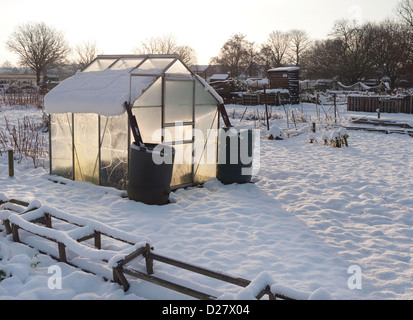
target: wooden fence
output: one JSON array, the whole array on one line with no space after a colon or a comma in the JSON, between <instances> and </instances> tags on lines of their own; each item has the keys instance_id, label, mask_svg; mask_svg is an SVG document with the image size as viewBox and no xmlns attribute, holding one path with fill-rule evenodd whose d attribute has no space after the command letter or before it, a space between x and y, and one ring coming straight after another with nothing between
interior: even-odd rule
<instances>
[{"instance_id":1,"label":"wooden fence","mask_svg":"<svg viewBox=\"0 0 413 320\"><path fill-rule=\"evenodd\" d=\"M4 94L0 94L0 103L11 106L16 105L26 106L30 105L35 106L42 108L44 105L44 97L48 90L42 89L39 90L35 89L28 90L18 89L10 89L2 93Z\"/></svg>"},{"instance_id":2,"label":"wooden fence","mask_svg":"<svg viewBox=\"0 0 413 320\"><path fill-rule=\"evenodd\" d=\"M94 269L98 264L102 264L100 270L105 273L105 278L121 285L126 292L131 286L126 275L153 283L195 298L205 300L216 300L218 297L181 285L170 275L168 280L154 275L154 269L153 260L169 265L244 288L248 287L252 282L248 280L208 269L154 253L153 248L149 243L139 245L140 241L135 235L126 233L92 220L75 216L47 206L43 208L41 202L34 201L30 203L15 199L1 199L0 206L9 205L4 213L0 215L7 234L11 234L14 241L26 244L19 231L43 238L57 244L57 248L53 253L43 252L57 260L78 268L76 256L81 258L85 261L89 259L93 262L93 268L88 268L86 263L82 263L82 270L98 275ZM260 299L266 294L271 301L279 298L285 300L293 300L295 299L273 291L271 283L261 283L255 299ZM127 245L123 250L117 251L104 247L102 241L103 236L110 239L115 240ZM56 219L74 227L69 231L65 231L54 228ZM145 268L139 267L139 263L128 264L134 260L143 258L145 262ZM85 241L93 239L93 243L86 244ZM70 258L67 254L66 248L70 250ZM111 243L105 239L105 244ZM112 275L108 271L112 270Z\"/></svg>"},{"instance_id":3,"label":"wooden fence","mask_svg":"<svg viewBox=\"0 0 413 320\"><path fill-rule=\"evenodd\" d=\"M389 113L402 113L413 114L413 96L409 95L403 96L364 96L360 95L354 96L350 95L348 98L347 111L370 112L377 112L378 109L380 112Z\"/></svg>"},{"instance_id":4,"label":"wooden fence","mask_svg":"<svg viewBox=\"0 0 413 320\"><path fill-rule=\"evenodd\" d=\"M263 89L254 93L243 93L239 102L243 105L263 105L266 103L272 106L280 106L292 103L291 102L290 94L283 92L268 92L264 95Z\"/></svg>"}]
</instances>

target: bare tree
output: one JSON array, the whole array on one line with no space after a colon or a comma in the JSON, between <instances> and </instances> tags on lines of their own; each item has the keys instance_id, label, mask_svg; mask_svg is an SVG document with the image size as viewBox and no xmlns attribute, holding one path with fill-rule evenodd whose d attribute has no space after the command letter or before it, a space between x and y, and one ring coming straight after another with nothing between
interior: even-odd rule
<instances>
[{"instance_id":1,"label":"bare tree","mask_svg":"<svg viewBox=\"0 0 413 320\"><path fill-rule=\"evenodd\" d=\"M186 65L190 66L196 64L197 60L196 57L196 53L194 49L188 46L179 45L174 35L169 34L164 36L156 37L152 37L141 42L141 45L133 51L139 54L175 54L179 55L182 60Z\"/></svg>"},{"instance_id":2,"label":"bare tree","mask_svg":"<svg viewBox=\"0 0 413 320\"><path fill-rule=\"evenodd\" d=\"M341 59L343 44L340 39L326 39L324 40L319 40L314 42L311 46L302 56L300 69L309 79L332 78L340 75L339 62Z\"/></svg>"},{"instance_id":3,"label":"bare tree","mask_svg":"<svg viewBox=\"0 0 413 320\"><path fill-rule=\"evenodd\" d=\"M219 55L211 59L211 64L216 64L221 65L226 72L230 72L231 76L237 77L243 72L253 72L253 66L258 64L259 57L258 53L255 48L254 43L246 40L246 35L239 33L234 35L229 39L225 42L220 51Z\"/></svg>"},{"instance_id":4,"label":"bare tree","mask_svg":"<svg viewBox=\"0 0 413 320\"><path fill-rule=\"evenodd\" d=\"M188 66L196 65L197 63L197 59L195 50L192 47L188 46L180 45L180 47L179 45L175 51L175 54L179 55L183 62Z\"/></svg>"},{"instance_id":5,"label":"bare tree","mask_svg":"<svg viewBox=\"0 0 413 320\"><path fill-rule=\"evenodd\" d=\"M413 0L401 0L397 5L395 10L398 15L401 19L403 21L412 28L413 28Z\"/></svg>"},{"instance_id":6,"label":"bare tree","mask_svg":"<svg viewBox=\"0 0 413 320\"><path fill-rule=\"evenodd\" d=\"M290 40L290 34L287 32L278 31L274 31L269 34L268 38L261 48L261 54L264 59L266 63L268 68L271 68L283 66L286 62L287 51L288 51Z\"/></svg>"},{"instance_id":7,"label":"bare tree","mask_svg":"<svg viewBox=\"0 0 413 320\"><path fill-rule=\"evenodd\" d=\"M402 74L404 69L408 62L409 52L405 49L403 36L405 31L402 25L389 21L383 21L383 22L373 27L374 37L376 40L374 44L373 57L377 71L389 77L391 88L395 88L396 81Z\"/></svg>"},{"instance_id":8,"label":"bare tree","mask_svg":"<svg viewBox=\"0 0 413 320\"><path fill-rule=\"evenodd\" d=\"M290 53L292 63L296 65L300 65L300 60L301 56L308 48L310 44L310 39L308 33L306 32L307 31L294 29L289 32L290 38L290 45L291 55Z\"/></svg>"},{"instance_id":9,"label":"bare tree","mask_svg":"<svg viewBox=\"0 0 413 320\"><path fill-rule=\"evenodd\" d=\"M403 47L409 54L409 59L413 62L413 0L401 0L397 5L395 11L398 16L400 21L404 27L404 31L401 35L403 40Z\"/></svg>"},{"instance_id":10,"label":"bare tree","mask_svg":"<svg viewBox=\"0 0 413 320\"><path fill-rule=\"evenodd\" d=\"M8 69L13 69L14 67L12 63L10 61L6 60L1 66L1 68Z\"/></svg>"},{"instance_id":11,"label":"bare tree","mask_svg":"<svg viewBox=\"0 0 413 320\"><path fill-rule=\"evenodd\" d=\"M98 51L96 41L86 41L81 44L79 44L75 47L74 52L75 57L74 58L74 62L78 65L80 69L82 69L93 61L93 59L97 57Z\"/></svg>"},{"instance_id":12,"label":"bare tree","mask_svg":"<svg viewBox=\"0 0 413 320\"><path fill-rule=\"evenodd\" d=\"M216 64L220 65L228 72L234 77L238 77L241 72L242 62L246 52L246 35L239 33L234 35L224 43L225 44L221 47L219 55L211 59L211 64Z\"/></svg>"},{"instance_id":13,"label":"bare tree","mask_svg":"<svg viewBox=\"0 0 413 320\"><path fill-rule=\"evenodd\" d=\"M20 65L29 67L34 70L36 74L37 83L39 86L41 74L46 72L50 68L63 63L70 51L70 49L62 33L49 26L42 22L40 23L26 23L18 26L11 35L6 43L6 47L11 51L17 54L19 58Z\"/></svg>"},{"instance_id":14,"label":"bare tree","mask_svg":"<svg viewBox=\"0 0 413 320\"><path fill-rule=\"evenodd\" d=\"M364 78L369 77L373 74L375 66L374 56L375 54L375 44L377 41L373 26L371 23L365 23L364 25L360 26L357 21L352 21L345 19L343 19L336 22L333 28L332 35L342 43L342 47L339 60L337 62L338 69L342 80L348 84L352 84Z\"/></svg>"},{"instance_id":15,"label":"bare tree","mask_svg":"<svg viewBox=\"0 0 413 320\"><path fill-rule=\"evenodd\" d=\"M247 42L246 44L246 48L244 60L244 68L248 76L256 76L259 70L260 53L259 52L254 42Z\"/></svg>"}]
</instances>

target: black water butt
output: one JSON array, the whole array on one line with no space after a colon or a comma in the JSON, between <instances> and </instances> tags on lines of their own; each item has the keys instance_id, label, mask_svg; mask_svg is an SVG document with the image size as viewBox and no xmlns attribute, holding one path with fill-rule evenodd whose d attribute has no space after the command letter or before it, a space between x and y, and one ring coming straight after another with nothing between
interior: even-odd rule
<instances>
[{"instance_id":1,"label":"black water butt","mask_svg":"<svg viewBox=\"0 0 413 320\"><path fill-rule=\"evenodd\" d=\"M145 144L144 148L139 147L134 143L131 148L131 153L129 161L129 179L127 187L127 193L129 199L145 203L151 205L163 205L169 203L169 195L171 190L170 185L172 177L173 163L175 152L174 148L165 145L159 146L155 144ZM158 164L154 161L154 152L156 157L166 160L162 163Z\"/></svg>"},{"instance_id":2,"label":"black water butt","mask_svg":"<svg viewBox=\"0 0 413 320\"><path fill-rule=\"evenodd\" d=\"M253 138L252 129L237 130L232 127L228 128L223 128L225 134L219 138L219 151L217 170L217 179L224 184L231 184L236 183L241 184L250 182L252 177L251 173L252 169L253 149ZM248 152L248 158L247 160L245 152ZM243 151L244 157L240 156Z\"/></svg>"}]
</instances>

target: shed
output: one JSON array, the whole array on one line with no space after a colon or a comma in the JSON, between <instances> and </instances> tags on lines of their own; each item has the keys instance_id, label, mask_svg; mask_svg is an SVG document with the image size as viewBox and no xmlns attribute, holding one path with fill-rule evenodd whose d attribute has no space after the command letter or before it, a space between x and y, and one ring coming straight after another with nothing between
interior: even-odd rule
<instances>
[{"instance_id":1,"label":"shed","mask_svg":"<svg viewBox=\"0 0 413 320\"><path fill-rule=\"evenodd\" d=\"M268 75L270 83L270 89L289 89L291 104L300 104L299 91L299 67L280 67L278 68L268 70Z\"/></svg>"},{"instance_id":2,"label":"shed","mask_svg":"<svg viewBox=\"0 0 413 320\"><path fill-rule=\"evenodd\" d=\"M132 113L136 116L144 143L165 144L173 145L175 149L175 159L171 187L176 188L201 183L216 176L217 136L210 133L210 129L219 129L219 105L223 103L222 98L201 78L190 71L177 55L100 55L81 71L61 83L45 96L45 111L50 114L50 173L74 180L90 182L104 186L126 189L128 177L128 162L130 157L131 133L128 117L124 104L126 102L132 106Z\"/></svg>"}]
</instances>

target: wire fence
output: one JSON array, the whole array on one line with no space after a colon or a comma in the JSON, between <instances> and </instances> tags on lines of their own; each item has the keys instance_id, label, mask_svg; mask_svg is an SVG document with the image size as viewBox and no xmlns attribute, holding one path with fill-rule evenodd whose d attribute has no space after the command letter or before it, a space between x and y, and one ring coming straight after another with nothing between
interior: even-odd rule
<instances>
[{"instance_id":1,"label":"wire fence","mask_svg":"<svg viewBox=\"0 0 413 320\"><path fill-rule=\"evenodd\" d=\"M19 87L11 87L2 90L3 92L0 91L0 103L5 105L14 106L12 105L31 106L35 106L39 108L44 108L44 98L47 92L47 89L37 88L30 88L26 89Z\"/></svg>"}]
</instances>

